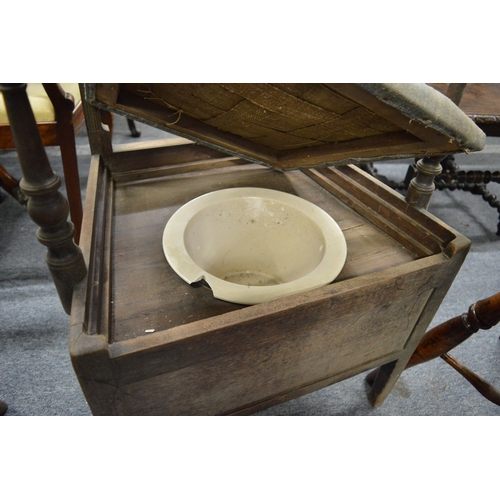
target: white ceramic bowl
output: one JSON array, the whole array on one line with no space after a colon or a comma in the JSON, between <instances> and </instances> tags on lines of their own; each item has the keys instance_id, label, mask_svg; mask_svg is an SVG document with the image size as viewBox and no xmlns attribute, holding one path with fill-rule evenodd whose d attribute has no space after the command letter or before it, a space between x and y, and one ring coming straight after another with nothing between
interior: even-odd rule
<instances>
[{"instance_id":1,"label":"white ceramic bowl","mask_svg":"<svg viewBox=\"0 0 500 500\"><path fill-rule=\"evenodd\" d=\"M347 252L345 238L337 223L324 211L315 205L299 197L279 191L259 188L234 188L212 192L194 199L181 207L168 221L163 234L163 248L167 260L175 272L189 284L205 279L216 298L240 304L254 304L264 302L320 287L333 281L344 267Z\"/></svg>"}]
</instances>

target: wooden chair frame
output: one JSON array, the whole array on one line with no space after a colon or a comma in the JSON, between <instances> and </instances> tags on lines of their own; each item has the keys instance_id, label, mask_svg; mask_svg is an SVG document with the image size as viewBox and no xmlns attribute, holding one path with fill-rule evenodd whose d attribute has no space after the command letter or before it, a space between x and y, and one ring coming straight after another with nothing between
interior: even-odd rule
<instances>
[{"instance_id":1,"label":"wooden chair frame","mask_svg":"<svg viewBox=\"0 0 500 500\"><path fill-rule=\"evenodd\" d=\"M44 83L43 86L54 108L55 114L55 122L37 122L38 129L44 146L60 146L63 168L71 219L75 227L75 242L78 243L80 234L83 213L78 164L75 142L75 137L81 130L85 122L81 98L76 103L74 96L64 91L59 83ZM14 178L0 165L0 180L2 187L22 203L26 202L18 188L19 182ZM11 128L9 124L0 124L0 149L15 149ZM103 112L103 121L112 129L112 114Z\"/></svg>"}]
</instances>

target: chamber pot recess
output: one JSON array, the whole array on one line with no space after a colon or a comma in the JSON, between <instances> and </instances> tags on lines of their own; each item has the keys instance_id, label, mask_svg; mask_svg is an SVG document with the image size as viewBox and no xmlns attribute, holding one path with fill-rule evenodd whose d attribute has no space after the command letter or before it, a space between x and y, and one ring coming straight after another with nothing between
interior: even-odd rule
<instances>
[{"instance_id":1,"label":"chamber pot recess","mask_svg":"<svg viewBox=\"0 0 500 500\"><path fill-rule=\"evenodd\" d=\"M163 247L166 258L173 270L189 284L204 280L210 287L215 298L231 302L250 305L268 301L320 287L333 281L341 271L345 263L347 251L344 235L333 218L317 206L297 196L275 190L260 188L231 188L208 193L192 200L177 210L167 223L163 235Z\"/></svg>"}]
</instances>

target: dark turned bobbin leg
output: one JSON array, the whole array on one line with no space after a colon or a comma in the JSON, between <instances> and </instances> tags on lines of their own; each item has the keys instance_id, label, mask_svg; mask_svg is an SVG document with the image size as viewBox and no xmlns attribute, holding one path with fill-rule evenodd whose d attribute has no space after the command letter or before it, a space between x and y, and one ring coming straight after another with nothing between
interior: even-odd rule
<instances>
[{"instance_id":1,"label":"dark turned bobbin leg","mask_svg":"<svg viewBox=\"0 0 500 500\"><path fill-rule=\"evenodd\" d=\"M410 183L406 198L407 203L418 208L428 209L427 208L435 189L434 182L434 178L442 172L442 168L440 162L447 156L441 156L439 157L425 157L417 161L417 173Z\"/></svg>"},{"instance_id":2,"label":"dark turned bobbin leg","mask_svg":"<svg viewBox=\"0 0 500 500\"><path fill-rule=\"evenodd\" d=\"M68 202L59 191L61 180L51 169L26 92L26 84L0 84L0 89L3 93L13 137L23 174L20 186L25 195L29 196L28 207L28 214L38 226L37 239L48 248L46 260L65 312L70 313L73 288L86 276L86 268L81 250L73 241L74 225L68 221L69 207Z\"/></svg>"}]
</instances>

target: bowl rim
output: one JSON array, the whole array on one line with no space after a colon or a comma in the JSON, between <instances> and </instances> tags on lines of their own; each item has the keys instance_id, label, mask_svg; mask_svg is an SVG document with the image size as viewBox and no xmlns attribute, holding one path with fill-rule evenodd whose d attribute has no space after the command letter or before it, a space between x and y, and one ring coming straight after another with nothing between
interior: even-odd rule
<instances>
[{"instance_id":1,"label":"bowl rim","mask_svg":"<svg viewBox=\"0 0 500 500\"><path fill-rule=\"evenodd\" d=\"M177 275L190 284L203 280L209 285L215 298L238 304L252 305L315 289L330 283L340 274L347 257L347 246L343 232L335 220L326 212L315 204L296 195L274 189L251 187L238 187L213 191L194 198L183 205L173 214L167 222L163 232L162 243L166 260ZM264 198L290 206L300 212L318 226L325 241L324 255L318 265L309 273L297 279L280 284L259 286L237 284L223 280L201 268L190 256L184 244L184 232L192 217L204 208L217 203L235 199L249 198L250 197Z\"/></svg>"}]
</instances>

